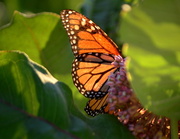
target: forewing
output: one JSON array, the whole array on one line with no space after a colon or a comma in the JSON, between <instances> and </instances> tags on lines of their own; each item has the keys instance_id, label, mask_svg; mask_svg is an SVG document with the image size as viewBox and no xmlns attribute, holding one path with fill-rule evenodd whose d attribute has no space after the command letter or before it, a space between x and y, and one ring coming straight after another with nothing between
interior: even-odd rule
<instances>
[{"instance_id":1,"label":"forewing","mask_svg":"<svg viewBox=\"0 0 180 139\"><path fill-rule=\"evenodd\" d=\"M91 20L79 13L75 11L71 10L63 10L60 15L61 15L61 17L64 27L66 30L69 37L72 48L73 54L74 52L75 57L81 54L93 52L96 53L102 53L116 55L121 55L117 46L107 35L104 31Z\"/></svg>"}]
</instances>

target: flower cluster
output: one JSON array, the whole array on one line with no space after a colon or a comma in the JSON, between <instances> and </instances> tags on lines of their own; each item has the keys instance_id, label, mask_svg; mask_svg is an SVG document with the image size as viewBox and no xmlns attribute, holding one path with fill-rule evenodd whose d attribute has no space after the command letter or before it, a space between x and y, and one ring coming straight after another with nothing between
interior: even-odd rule
<instances>
[{"instance_id":1,"label":"flower cluster","mask_svg":"<svg viewBox=\"0 0 180 139\"><path fill-rule=\"evenodd\" d=\"M139 102L134 93L127 79L125 65L126 59L124 59L120 56L116 56L114 62L112 63L118 70L113 73L109 76L108 84L110 87L109 91L108 102L110 107L110 111L114 111L114 115L117 116L118 120L128 127L128 128L132 133L132 134L138 138L149 139L151 139L170 138L170 121L168 118L164 117L158 116L147 110L145 110Z\"/></svg>"}]
</instances>

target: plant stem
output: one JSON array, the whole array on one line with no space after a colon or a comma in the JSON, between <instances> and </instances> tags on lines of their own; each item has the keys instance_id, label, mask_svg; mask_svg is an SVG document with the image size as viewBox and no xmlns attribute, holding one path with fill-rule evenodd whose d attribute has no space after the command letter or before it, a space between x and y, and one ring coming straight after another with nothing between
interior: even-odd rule
<instances>
[{"instance_id":1,"label":"plant stem","mask_svg":"<svg viewBox=\"0 0 180 139\"><path fill-rule=\"evenodd\" d=\"M171 139L178 139L178 120L174 119L171 119Z\"/></svg>"}]
</instances>

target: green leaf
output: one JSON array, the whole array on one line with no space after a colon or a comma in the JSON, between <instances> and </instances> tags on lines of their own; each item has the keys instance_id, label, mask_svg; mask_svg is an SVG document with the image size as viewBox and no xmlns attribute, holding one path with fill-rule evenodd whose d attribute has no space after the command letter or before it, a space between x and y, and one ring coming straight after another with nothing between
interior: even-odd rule
<instances>
[{"instance_id":1,"label":"green leaf","mask_svg":"<svg viewBox=\"0 0 180 139\"><path fill-rule=\"evenodd\" d=\"M157 1L146 1L142 2L139 6L133 8L131 12L126 16L124 18L122 25L121 35L123 40L128 43L129 43L128 56L130 56L129 71L132 78L131 82L136 94L142 104L151 111L157 114L177 119L180 119L180 109L179 111L180 103L180 51L179 47L180 45L179 37L180 31L180 15L180 9L179 11L180 3L178 0L166 1L161 0Z\"/></svg>"},{"instance_id":2,"label":"green leaf","mask_svg":"<svg viewBox=\"0 0 180 139\"><path fill-rule=\"evenodd\" d=\"M1 127L0 136L2 138L17 138L21 137L36 138L80 138L97 139L101 138L108 139L109 137L116 138L127 138L125 137L133 138L129 131L113 116L109 115L101 115L94 118L89 118L84 116L75 106L72 97L71 90L63 83L57 80L43 67L29 59L27 55L21 52L17 51L0 51L0 74L1 78L0 87L1 88L0 95L0 123L1 121L0 129Z\"/></svg>"},{"instance_id":3,"label":"green leaf","mask_svg":"<svg viewBox=\"0 0 180 139\"><path fill-rule=\"evenodd\" d=\"M61 127L66 128L70 124L68 118L68 113L67 104L64 96L63 95L64 92L58 88L57 83L59 82L44 68L43 68L32 61L28 59L29 58L22 53L16 52L0 52L0 74L1 78L0 87L1 88L0 97L3 100L24 110L33 115L43 117L49 121L57 123L61 125Z\"/></svg>"},{"instance_id":4,"label":"green leaf","mask_svg":"<svg viewBox=\"0 0 180 139\"><path fill-rule=\"evenodd\" d=\"M127 128L122 125L123 124L119 122L114 116L110 115L100 115L98 116L97 116L93 118L88 121L87 121L96 134L97 137L101 139L102 137L108 139L112 138L113 139L133 139L136 137L133 137L131 133L127 130ZM104 130L98 130L100 129L106 129Z\"/></svg>"},{"instance_id":5,"label":"green leaf","mask_svg":"<svg viewBox=\"0 0 180 139\"><path fill-rule=\"evenodd\" d=\"M57 139L61 138L66 139L77 139L77 137L70 133L62 129L57 127L51 123L49 122L48 122L42 118L37 117L33 116L22 110L4 101L3 102L0 98L0 124L1 122L0 138L6 138L10 139L17 138L30 138L37 139L41 138L46 139L52 138L50 139Z\"/></svg>"},{"instance_id":6,"label":"green leaf","mask_svg":"<svg viewBox=\"0 0 180 139\"><path fill-rule=\"evenodd\" d=\"M74 93L75 101L82 111L87 101L86 98L82 100L83 96L79 93L73 84L71 74L71 64L73 60L73 56L70 45L68 41L68 37L67 36L60 20L60 16L56 14L52 13L47 13L47 12L36 14L24 14L16 11L13 18L11 23L8 25L3 27L0 31L0 50L19 50L24 52L28 54L33 60L46 67L51 73L55 77L61 81L65 82L70 86Z\"/></svg>"}]
</instances>

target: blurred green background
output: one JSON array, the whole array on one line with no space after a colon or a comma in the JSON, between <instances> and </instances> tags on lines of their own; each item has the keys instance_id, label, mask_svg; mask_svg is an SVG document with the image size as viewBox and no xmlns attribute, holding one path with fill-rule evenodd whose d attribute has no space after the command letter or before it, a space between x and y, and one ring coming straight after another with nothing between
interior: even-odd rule
<instances>
[{"instance_id":1,"label":"blurred green background","mask_svg":"<svg viewBox=\"0 0 180 139\"><path fill-rule=\"evenodd\" d=\"M64 9L71 9L78 10L81 5L83 1L84 0L75 0L77 1L71 0L0 0L0 26L4 25L4 24L8 23L11 18L14 11L16 10L24 13L31 12L35 13L44 12L53 12L59 14L60 11Z\"/></svg>"}]
</instances>

